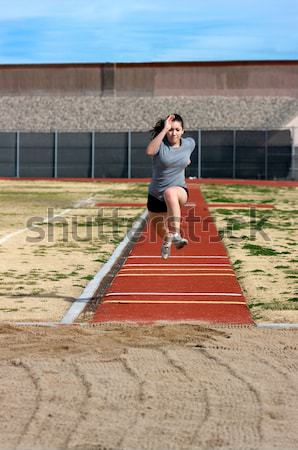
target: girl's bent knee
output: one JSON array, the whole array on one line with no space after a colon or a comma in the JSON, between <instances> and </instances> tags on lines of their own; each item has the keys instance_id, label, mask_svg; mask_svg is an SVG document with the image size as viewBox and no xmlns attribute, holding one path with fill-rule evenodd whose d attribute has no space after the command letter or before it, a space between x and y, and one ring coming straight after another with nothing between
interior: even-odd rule
<instances>
[{"instance_id":1,"label":"girl's bent knee","mask_svg":"<svg viewBox=\"0 0 298 450\"><path fill-rule=\"evenodd\" d=\"M172 188L168 188L164 193L164 199L167 201L174 201L178 200L178 195L176 190Z\"/></svg>"}]
</instances>

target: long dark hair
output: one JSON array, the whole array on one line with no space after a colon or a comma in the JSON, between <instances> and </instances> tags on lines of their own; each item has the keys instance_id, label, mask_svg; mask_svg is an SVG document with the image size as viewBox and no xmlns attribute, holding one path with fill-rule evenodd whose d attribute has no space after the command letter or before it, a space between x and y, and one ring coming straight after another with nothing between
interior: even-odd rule
<instances>
[{"instance_id":1,"label":"long dark hair","mask_svg":"<svg viewBox=\"0 0 298 450\"><path fill-rule=\"evenodd\" d=\"M155 125L150 131L153 139L163 130L165 123L166 119L162 119L162 118L158 120ZM180 115L175 113L174 116L174 121L177 121L181 123L182 129L184 129L184 123L183 119Z\"/></svg>"}]
</instances>

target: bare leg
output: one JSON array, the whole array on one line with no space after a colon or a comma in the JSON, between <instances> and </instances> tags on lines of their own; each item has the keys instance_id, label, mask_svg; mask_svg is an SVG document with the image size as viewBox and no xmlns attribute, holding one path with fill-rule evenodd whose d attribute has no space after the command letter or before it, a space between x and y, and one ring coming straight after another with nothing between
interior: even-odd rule
<instances>
[{"instance_id":1,"label":"bare leg","mask_svg":"<svg viewBox=\"0 0 298 450\"><path fill-rule=\"evenodd\" d=\"M167 214L168 228L170 233L172 234L176 233L180 234L181 214L181 207L186 203L187 199L187 193L182 187L174 186L167 189L164 193L164 198L167 205Z\"/></svg>"},{"instance_id":2,"label":"bare leg","mask_svg":"<svg viewBox=\"0 0 298 450\"><path fill-rule=\"evenodd\" d=\"M150 212L149 210L149 216L150 236L150 240L152 243L152 238L155 243L156 237L155 233L156 233L163 239L168 235L169 231L167 225L167 213L158 213Z\"/></svg>"},{"instance_id":3,"label":"bare leg","mask_svg":"<svg viewBox=\"0 0 298 450\"><path fill-rule=\"evenodd\" d=\"M167 213L154 213L149 211L149 242L156 242L157 238L156 234L160 236L163 241L161 249L161 255L163 259L169 258L172 240L167 226Z\"/></svg>"}]
</instances>

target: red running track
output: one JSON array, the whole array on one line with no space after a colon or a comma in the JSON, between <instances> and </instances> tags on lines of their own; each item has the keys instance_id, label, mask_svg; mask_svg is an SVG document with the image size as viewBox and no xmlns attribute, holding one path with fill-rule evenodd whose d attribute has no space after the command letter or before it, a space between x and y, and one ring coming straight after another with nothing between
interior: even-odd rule
<instances>
[{"instance_id":1,"label":"red running track","mask_svg":"<svg viewBox=\"0 0 298 450\"><path fill-rule=\"evenodd\" d=\"M269 204L264 204L242 203L235 203L229 202L231 203L210 203L207 205L210 209L211 207L218 208L224 208L228 207L237 208L262 208L273 209L275 205ZM136 203L114 202L100 202L95 204L95 206L102 207L137 207L137 208L146 206L146 203Z\"/></svg>"},{"instance_id":2,"label":"red running track","mask_svg":"<svg viewBox=\"0 0 298 450\"><path fill-rule=\"evenodd\" d=\"M189 244L182 249L178 250L173 246L170 258L163 260L160 256L161 239L157 237L147 223L137 242L105 294L92 320L94 322L121 322L150 323L160 321L189 321L215 323L246 324L253 324L244 296L228 257L226 250L219 236L215 225L210 215L206 204L197 184L191 184L189 206L183 209L182 234L189 239Z\"/></svg>"},{"instance_id":3,"label":"red running track","mask_svg":"<svg viewBox=\"0 0 298 450\"><path fill-rule=\"evenodd\" d=\"M298 187L298 180L267 180L245 179L211 178L198 178L190 180L192 183L205 184L239 184L246 185L271 186ZM90 183L111 182L135 183L139 182L148 183L151 181L151 178L94 178L60 177L56 178L48 177L23 177L19 178L15 177L0 177L0 180L5 181L5 180L22 181L49 181L58 182L62 181L79 182L92 182Z\"/></svg>"}]
</instances>

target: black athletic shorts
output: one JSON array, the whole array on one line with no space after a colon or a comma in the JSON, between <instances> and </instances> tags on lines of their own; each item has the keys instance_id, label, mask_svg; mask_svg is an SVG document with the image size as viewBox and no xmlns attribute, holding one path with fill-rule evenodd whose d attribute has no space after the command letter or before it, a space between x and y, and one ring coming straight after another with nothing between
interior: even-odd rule
<instances>
[{"instance_id":1,"label":"black athletic shorts","mask_svg":"<svg viewBox=\"0 0 298 450\"><path fill-rule=\"evenodd\" d=\"M153 196L150 193L148 194L147 207L150 212L162 213L160 212L167 212L167 206L165 201L164 200L160 200ZM184 187L183 187L185 190L187 194L188 197L189 195L189 193L188 188Z\"/></svg>"}]
</instances>

